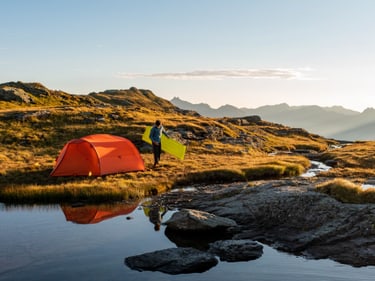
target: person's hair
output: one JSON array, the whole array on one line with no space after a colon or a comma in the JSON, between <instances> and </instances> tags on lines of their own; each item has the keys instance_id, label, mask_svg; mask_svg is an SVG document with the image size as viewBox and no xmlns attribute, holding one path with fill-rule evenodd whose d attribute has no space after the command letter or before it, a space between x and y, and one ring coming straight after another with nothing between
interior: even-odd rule
<instances>
[{"instance_id":1,"label":"person's hair","mask_svg":"<svg viewBox=\"0 0 375 281\"><path fill-rule=\"evenodd\" d=\"M160 120L156 120L155 125L158 126L161 124Z\"/></svg>"}]
</instances>

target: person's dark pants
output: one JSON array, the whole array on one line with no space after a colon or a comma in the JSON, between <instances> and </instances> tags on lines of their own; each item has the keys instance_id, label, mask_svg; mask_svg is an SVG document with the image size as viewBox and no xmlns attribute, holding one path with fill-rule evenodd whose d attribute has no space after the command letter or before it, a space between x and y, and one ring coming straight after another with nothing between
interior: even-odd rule
<instances>
[{"instance_id":1,"label":"person's dark pants","mask_svg":"<svg viewBox=\"0 0 375 281\"><path fill-rule=\"evenodd\" d=\"M153 146L154 161L154 165L158 164L160 160L161 150L161 144L157 145L153 144L152 146Z\"/></svg>"}]
</instances>

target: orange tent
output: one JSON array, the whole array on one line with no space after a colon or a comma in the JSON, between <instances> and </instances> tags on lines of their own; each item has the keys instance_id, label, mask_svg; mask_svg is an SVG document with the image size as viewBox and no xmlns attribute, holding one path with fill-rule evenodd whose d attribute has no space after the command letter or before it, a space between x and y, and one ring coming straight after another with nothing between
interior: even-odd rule
<instances>
[{"instance_id":1,"label":"orange tent","mask_svg":"<svg viewBox=\"0 0 375 281\"><path fill-rule=\"evenodd\" d=\"M128 139L117 136L106 134L96 134L77 139L73 139L66 144L60 153L57 159L53 170L50 175L55 176L97 176L125 172L144 170L144 162L134 144Z\"/></svg>"}]
</instances>

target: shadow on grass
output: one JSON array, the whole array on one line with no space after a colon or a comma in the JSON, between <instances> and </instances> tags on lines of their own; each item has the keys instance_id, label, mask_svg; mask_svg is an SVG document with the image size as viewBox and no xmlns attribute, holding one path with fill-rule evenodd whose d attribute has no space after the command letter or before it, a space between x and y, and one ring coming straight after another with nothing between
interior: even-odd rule
<instances>
[{"instance_id":1,"label":"shadow on grass","mask_svg":"<svg viewBox=\"0 0 375 281\"><path fill-rule=\"evenodd\" d=\"M263 180L278 179L286 177L292 177L300 175L305 170L303 166L298 164L288 163L284 163L280 164L263 164L253 167L249 168L237 169L219 169L209 170L201 172L195 172L186 174L184 177L176 180L173 186L174 187L198 183L203 184L216 184L236 182L258 180Z\"/></svg>"},{"instance_id":2,"label":"shadow on grass","mask_svg":"<svg viewBox=\"0 0 375 281\"><path fill-rule=\"evenodd\" d=\"M131 194L128 194L126 190L113 188L105 188L89 184L82 186L81 183L87 181L88 177L49 177L50 169L34 171L13 171L9 172L4 176L0 178L0 202L8 204L54 204L83 202L88 203L114 202L132 198ZM94 180L97 177L89 177Z\"/></svg>"},{"instance_id":3,"label":"shadow on grass","mask_svg":"<svg viewBox=\"0 0 375 281\"><path fill-rule=\"evenodd\" d=\"M89 177L54 177L50 176L52 169L45 169L43 170L33 170L27 171L17 170L9 171L4 175L0 176L0 188L12 186L37 185L40 186L55 185L78 182Z\"/></svg>"}]
</instances>

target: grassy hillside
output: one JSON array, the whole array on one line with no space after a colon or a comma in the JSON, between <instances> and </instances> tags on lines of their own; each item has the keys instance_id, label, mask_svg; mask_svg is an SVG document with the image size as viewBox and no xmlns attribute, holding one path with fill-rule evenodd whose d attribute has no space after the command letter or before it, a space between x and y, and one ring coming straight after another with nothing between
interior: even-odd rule
<instances>
[{"instance_id":1,"label":"grassy hillside","mask_svg":"<svg viewBox=\"0 0 375 281\"><path fill-rule=\"evenodd\" d=\"M255 118L222 118L218 119L201 117L194 112L180 110L169 102L154 95L151 91L132 88L128 90L112 90L79 97L58 91L50 91L38 83L12 83L13 91L25 92L35 102L29 103L17 101L0 100L0 185L0 202L16 203L90 201L107 201L139 198L148 195L164 191L176 186L218 182L245 181L251 180L295 176L306 170L309 165L308 159L293 152L302 151L317 154L328 151L329 145L337 143L299 129L295 129L259 120ZM122 136L133 141L141 153L146 165L146 171L96 177L49 177L60 150L69 140L96 133L104 133ZM146 125L152 125L156 119L161 119L172 137L187 145L187 152L184 162L166 154L162 155L162 166L152 170L152 156L151 147L140 140ZM9 93L9 83L0 85L0 99L5 87Z\"/></svg>"}]
</instances>

